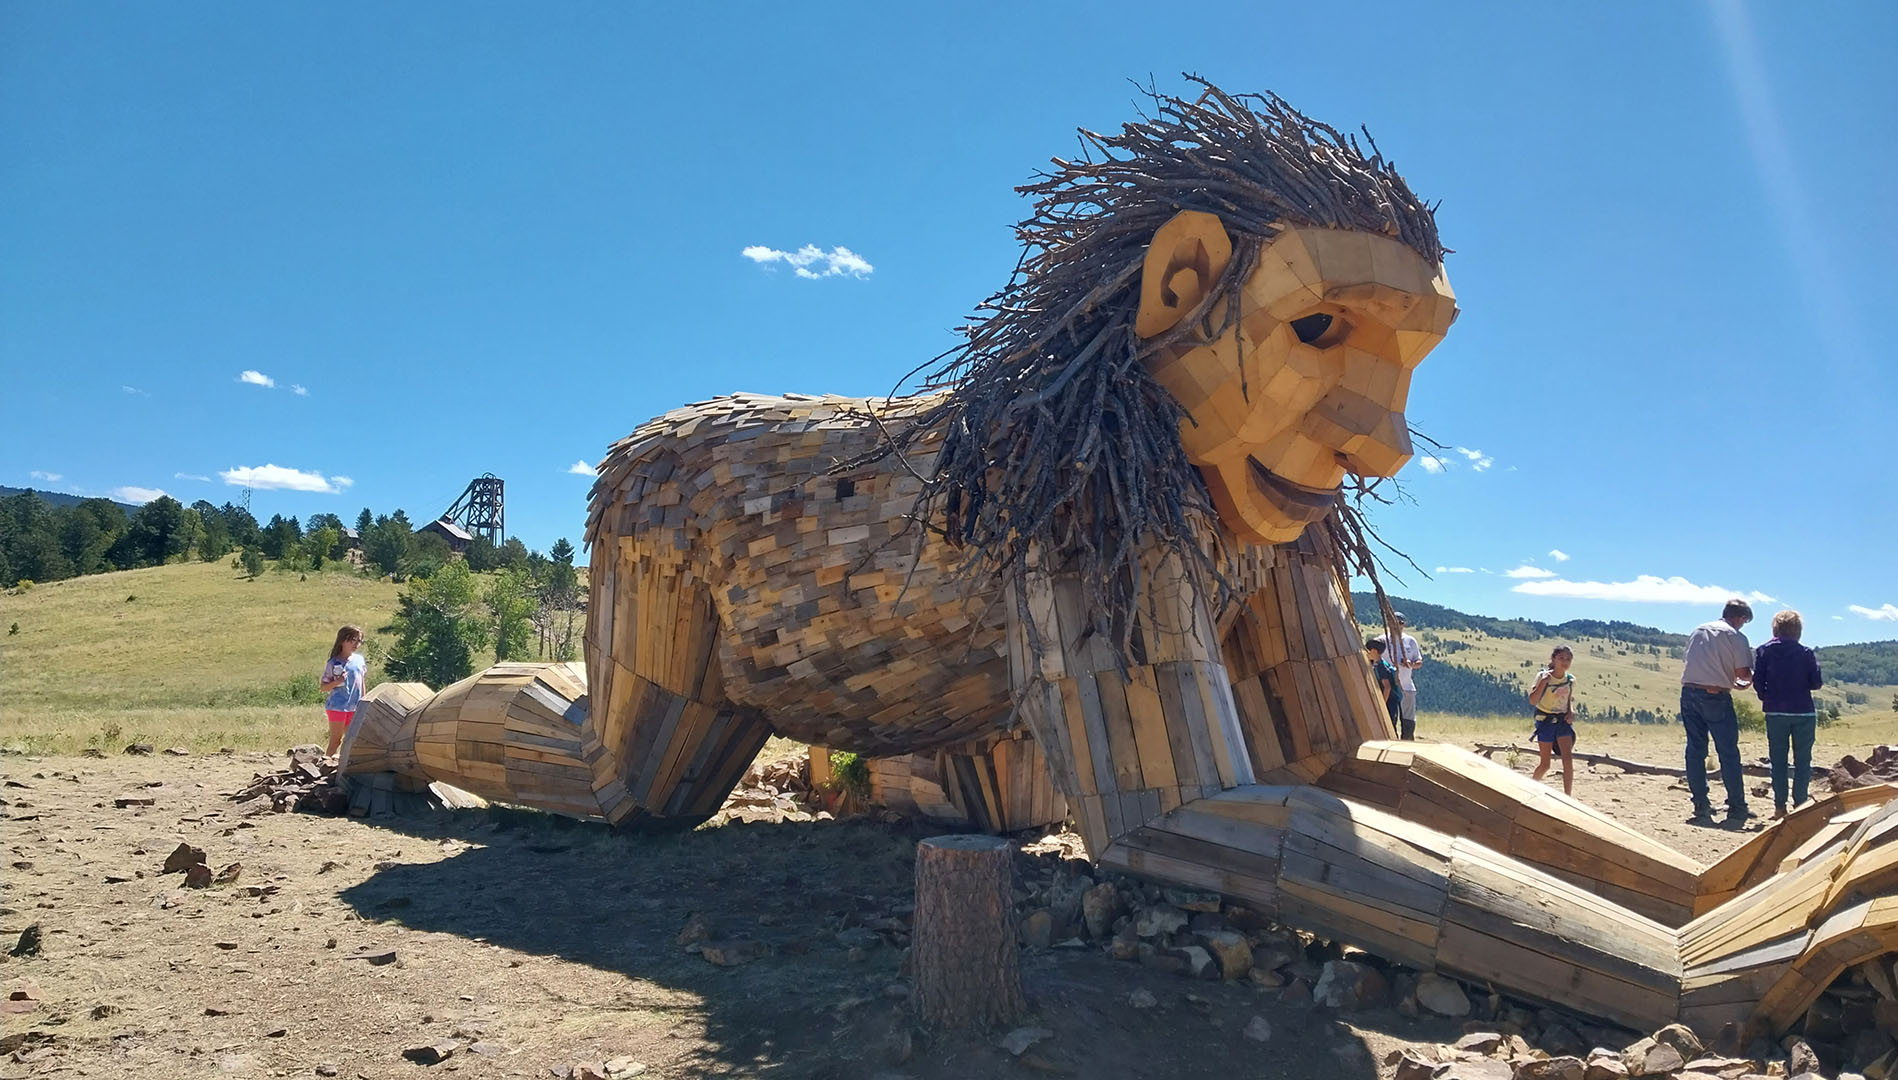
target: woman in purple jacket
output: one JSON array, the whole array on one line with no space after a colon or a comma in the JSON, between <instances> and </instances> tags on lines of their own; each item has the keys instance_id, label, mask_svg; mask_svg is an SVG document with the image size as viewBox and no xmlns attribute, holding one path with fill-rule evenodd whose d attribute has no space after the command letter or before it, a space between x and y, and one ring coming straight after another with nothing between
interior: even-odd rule
<instances>
[{"instance_id":1,"label":"woman in purple jacket","mask_svg":"<svg viewBox=\"0 0 1898 1080\"><path fill-rule=\"evenodd\" d=\"M1776 818L1784 817L1788 808L1788 748L1792 753L1792 803L1795 807L1808 800L1811 754L1816 728L1816 709L1811 692L1823 686L1820 669L1814 652L1799 643L1803 622L1796 611L1785 609L1772 618L1773 639L1756 649L1752 684L1760 698L1767 728Z\"/></svg>"}]
</instances>

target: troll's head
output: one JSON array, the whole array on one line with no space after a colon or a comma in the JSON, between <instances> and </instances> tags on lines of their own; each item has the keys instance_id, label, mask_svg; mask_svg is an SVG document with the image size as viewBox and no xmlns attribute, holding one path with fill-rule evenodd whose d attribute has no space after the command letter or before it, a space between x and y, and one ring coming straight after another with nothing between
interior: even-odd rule
<instances>
[{"instance_id":1,"label":"troll's head","mask_svg":"<svg viewBox=\"0 0 1898 1080\"><path fill-rule=\"evenodd\" d=\"M1061 160L1022 191L1036 198L1034 214L1017 227L1026 251L1009 284L983 305L933 383L950 391L923 426L943 440L924 499L941 512L946 538L1001 568L1057 560L1089 580L1107 610L1123 608L1142 552L1154 546L1205 550L1195 523L1215 516L1227 535L1244 543L1285 543L1334 510L1345 475L1392 476L1412 455L1404 411L1412 370L1447 330L1456 312L1432 213L1365 135L1367 145L1300 114L1275 96L1234 97L1196 79L1201 92L1194 100L1153 94L1153 113L1108 135L1082 131L1083 156Z\"/></svg>"}]
</instances>

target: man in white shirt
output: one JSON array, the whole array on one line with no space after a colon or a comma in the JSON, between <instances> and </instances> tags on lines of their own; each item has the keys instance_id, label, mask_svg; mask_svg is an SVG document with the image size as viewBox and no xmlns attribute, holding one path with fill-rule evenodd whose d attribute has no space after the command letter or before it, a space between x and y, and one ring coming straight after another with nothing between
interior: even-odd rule
<instances>
[{"instance_id":1,"label":"man in white shirt","mask_svg":"<svg viewBox=\"0 0 1898 1080\"><path fill-rule=\"evenodd\" d=\"M1741 599L1728 600L1720 619L1698 626L1692 633L1684 655L1681 697L1681 719L1686 735L1686 778L1695 808L1690 823L1706 823L1713 818L1705 762L1710 737L1716 750L1727 799L1728 827L1737 827L1752 815L1746 804L1738 740L1738 730L1732 690L1747 688L1752 677L1753 652L1741 628L1752 619L1751 606Z\"/></svg>"},{"instance_id":2,"label":"man in white shirt","mask_svg":"<svg viewBox=\"0 0 1898 1080\"><path fill-rule=\"evenodd\" d=\"M1400 612L1394 614L1400 633L1400 643L1392 660L1397 670L1401 695L1401 704L1399 722L1401 739L1414 739L1417 704L1417 693L1414 681L1414 671L1422 666L1424 657L1416 639L1405 630L1406 622L1404 615Z\"/></svg>"}]
</instances>

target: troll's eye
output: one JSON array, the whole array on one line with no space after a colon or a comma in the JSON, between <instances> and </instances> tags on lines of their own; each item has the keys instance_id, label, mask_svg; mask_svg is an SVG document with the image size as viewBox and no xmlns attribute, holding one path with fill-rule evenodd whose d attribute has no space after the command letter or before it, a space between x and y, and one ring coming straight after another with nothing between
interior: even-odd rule
<instances>
[{"instance_id":1,"label":"troll's eye","mask_svg":"<svg viewBox=\"0 0 1898 1080\"><path fill-rule=\"evenodd\" d=\"M1326 349L1340 342L1349 334L1350 328L1348 323L1329 314L1320 312L1294 319L1289 325L1300 342L1318 349Z\"/></svg>"}]
</instances>

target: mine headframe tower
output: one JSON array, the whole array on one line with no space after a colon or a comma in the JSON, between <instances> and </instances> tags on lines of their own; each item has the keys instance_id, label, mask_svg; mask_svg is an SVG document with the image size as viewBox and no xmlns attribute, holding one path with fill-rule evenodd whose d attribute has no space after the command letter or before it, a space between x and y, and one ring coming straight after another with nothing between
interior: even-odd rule
<instances>
[{"instance_id":1,"label":"mine headframe tower","mask_svg":"<svg viewBox=\"0 0 1898 1080\"><path fill-rule=\"evenodd\" d=\"M489 472L471 481L463 492L441 516L441 520L456 522L471 536L482 536L498 547L505 539L503 481Z\"/></svg>"}]
</instances>

